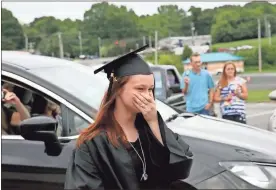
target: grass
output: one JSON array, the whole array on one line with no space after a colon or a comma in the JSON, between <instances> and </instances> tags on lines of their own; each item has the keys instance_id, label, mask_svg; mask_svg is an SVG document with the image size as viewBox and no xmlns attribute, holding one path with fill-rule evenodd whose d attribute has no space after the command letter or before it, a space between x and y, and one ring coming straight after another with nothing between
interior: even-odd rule
<instances>
[{"instance_id":1,"label":"grass","mask_svg":"<svg viewBox=\"0 0 276 190\"><path fill-rule=\"evenodd\" d=\"M231 42L221 43L214 44L213 47L218 48L227 48L240 46L245 45L249 45L255 47L259 46L258 45L258 39L256 38L257 39L243 40ZM269 44L269 39L267 38L262 38L261 41L262 45ZM271 42L272 44L276 44L276 35L274 35L273 37L272 35Z\"/></svg>"},{"instance_id":2,"label":"grass","mask_svg":"<svg viewBox=\"0 0 276 190\"><path fill-rule=\"evenodd\" d=\"M271 91L272 90L249 90L248 93L248 98L247 102L252 103L267 102L271 101L270 100L268 96Z\"/></svg>"},{"instance_id":3,"label":"grass","mask_svg":"<svg viewBox=\"0 0 276 190\"><path fill-rule=\"evenodd\" d=\"M245 69L244 73L258 73L259 71L259 70L258 66L246 66ZM276 66L272 67L274 66L263 66L262 71L262 73L273 73L275 72L276 74Z\"/></svg>"}]
</instances>

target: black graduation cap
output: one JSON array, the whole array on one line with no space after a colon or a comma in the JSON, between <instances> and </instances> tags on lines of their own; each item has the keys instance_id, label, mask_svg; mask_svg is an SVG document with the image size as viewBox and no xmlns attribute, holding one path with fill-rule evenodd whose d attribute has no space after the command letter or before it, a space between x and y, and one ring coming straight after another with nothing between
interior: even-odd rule
<instances>
[{"instance_id":1,"label":"black graduation cap","mask_svg":"<svg viewBox=\"0 0 276 190\"><path fill-rule=\"evenodd\" d=\"M144 50L148 47L148 44L126 54L121 56L118 58L114 60L95 70L94 75L103 70L107 75L107 77L110 81L106 98L109 99L109 95L110 97L114 78L118 78L126 76L139 75L147 75L152 74L151 68L150 67L147 62L144 61L137 53L138 53Z\"/></svg>"},{"instance_id":2,"label":"black graduation cap","mask_svg":"<svg viewBox=\"0 0 276 190\"><path fill-rule=\"evenodd\" d=\"M114 75L114 77L118 78L126 76L139 75L147 75L152 74L152 72L148 63L143 60L137 53L142 51L148 47L148 45L145 45L133 51L121 56L118 58L114 60L95 70L94 75L103 70L107 74L107 78L110 79L112 72Z\"/></svg>"}]
</instances>

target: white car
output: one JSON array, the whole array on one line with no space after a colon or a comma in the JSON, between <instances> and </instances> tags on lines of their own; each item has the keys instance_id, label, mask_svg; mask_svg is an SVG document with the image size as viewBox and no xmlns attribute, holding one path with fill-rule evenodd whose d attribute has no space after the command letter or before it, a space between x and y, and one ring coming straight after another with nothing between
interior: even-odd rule
<instances>
[{"instance_id":1,"label":"white car","mask_svg":"<svg viewBox=\"0 0 276 190\"><path fill-rule=\"evenodd\" d=\"M269 120L268 129L269 131L276 132L276 109L275 109L273 114L271 116Z\"/></svg>"},{"instance_id":2,"label":"white car","mask_svg":"<svg viewBox=\"0 0 276 190\"><path fill-rule=\"evenodd\" d=\"M276 100L276 90L275 90L271 92L270 91L269 98L271 100Z\"/></svg>"}]
</instances>

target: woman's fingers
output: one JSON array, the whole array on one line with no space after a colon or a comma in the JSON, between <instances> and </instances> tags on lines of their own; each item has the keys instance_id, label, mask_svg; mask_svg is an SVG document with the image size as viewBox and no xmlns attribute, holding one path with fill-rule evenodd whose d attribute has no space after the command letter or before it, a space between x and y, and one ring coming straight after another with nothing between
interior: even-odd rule
<instances>
[{"instance_id":1,"label":"woman's fingers","mask_svg":"<svg viewBox=\"0 0 276 190\"><path fill-rule=\"evenodd\" d=\"M13 93L7 93L5 97L6 100L11 100L15 98L15 94Z\"/></svg>"},{"instance_id":2,"label":"woman's fingers","mask_svg":"<svg viewBox=\"0 0 276 190\"><path fill-rule=\"evenodd\" d=\"M2 91L7 93L10 92L6 89L2 89Z\"/></svg>"},{"instance_id":3,"label":"woman's fingers","mask_svg":"<svg viewBox=\"0 0 276 190\"><path fill-rule=\"evenodd\" d=\"M134 94L134 95L141 103L146 105L150 103L150 102L145 99L142 95Z\"/></svg>"},{"instance_id":4,"label":"woman's fingers","mask_svg":"<svg viewBox=\"0 0 276 190\"><path fill-rule=\"evenodd\" d=\"M140 94L140 96L144 98L148 103L152 103L153 101L152 97L143 95L144 94Z\"/></svg>"},{"instance_id":5,"label":"woman's fingers","mask_svg":"<svg viewBox=\"0 0 276 190\"><path fill-rule=\"evenodd\" d=\"M137 103L140 107L144 107L143 106L145 103L140 100L136 95L134 98L133 98L135 103Z\"/></svg>"},{"instance_id":6,"label":"woman's fingers","mask_svg":"<svg viewBox=\"0 0 276 190\"><path fill-rule=\"evenodd\" d=\"M133 103L136 108L143 113L144 112L144 108L140 105L142 104L137 103L137 101L133 100Z\"/></svg>"}]
</instances>

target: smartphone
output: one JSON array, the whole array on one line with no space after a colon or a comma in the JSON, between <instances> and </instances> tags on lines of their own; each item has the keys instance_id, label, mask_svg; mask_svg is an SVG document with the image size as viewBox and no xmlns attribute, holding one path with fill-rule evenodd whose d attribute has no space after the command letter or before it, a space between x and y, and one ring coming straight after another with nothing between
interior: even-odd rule
<instances>
[{"instance_id":1,"label":"smartphone","mask_svg":"<svg viewBox=\"0 0 276 190\"><path fill-rule=\"evenodd\" d=\"M6 92L2 91L2 100L5 99Z\"/></svg>"}]
</instances>

